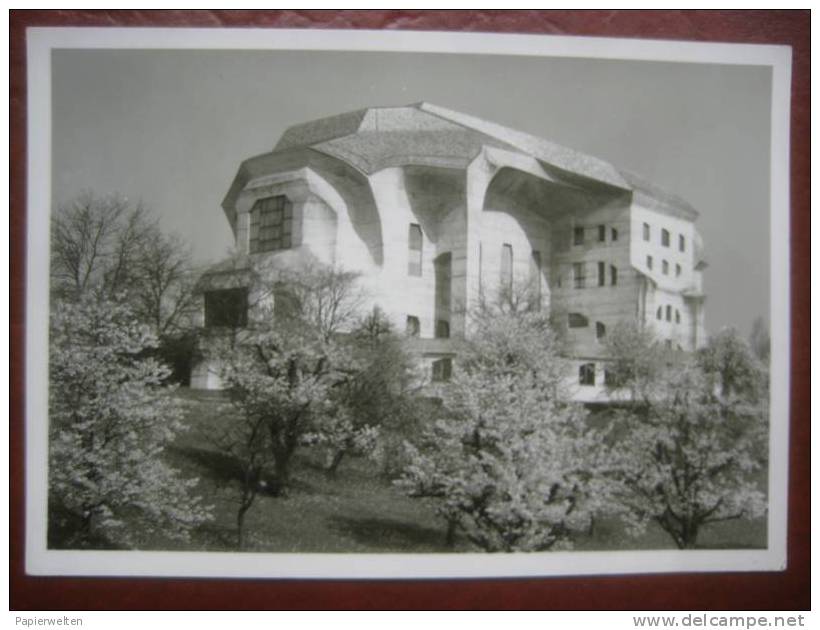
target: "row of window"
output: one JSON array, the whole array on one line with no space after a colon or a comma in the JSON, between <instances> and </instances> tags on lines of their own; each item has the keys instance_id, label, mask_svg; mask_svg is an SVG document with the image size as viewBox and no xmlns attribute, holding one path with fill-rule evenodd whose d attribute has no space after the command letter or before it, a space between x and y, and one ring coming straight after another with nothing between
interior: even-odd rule
<instances>
[{"instance_id":1,"label":"row of window","mask_svg":"<svg viewBox=\"0 0 820 630\"><path fill-rule=\"evenodd\" d=\"M568 324L569 328L585 328L589 326L589 319L581 313L573 312L568 314ZM606 325L599 321L595 323L596 333L596 338L600 340L606 336Z\"/></svg>"},{"instance_id":2,"label":"row of window","mask_svg":"<svg viewBox=\"0 0 820 630\"><path fill-rule=\"evenodd\" d=\"M572 266L573 284L574 288L579 289L586 288L587 284L586 267L586 262L574 262ZM601 287L607 285L607 266L605 262L599 261L597 264L597 286ZM613 265L609 265L609 285L613 286L617 285L618 279L618 271L617 267ZM562 283L559 275L557 284L560 287Z\"/></svg>"},{"instance_id":3,"label":"row of window","mask_svg":"<svg viewBox=\"0 0 820 630\"><path fill-rule=\"evenodd\" d=\"M577 226L573 228L573 245L584 245L586 238L586 234L589 229L592 229L597 236L597 242L606 242L607 238L607 226L602 224L591 228L583 226ZM618 230L613 227L609 229L610 241L614 242L618 241Z\"/></svg>"},{"instance_id":4,"label":"row of window","mask_svg":"<svg viewBox=\"0 0 820 630\"><path fill-rule=\"evenodd\" d=\"M663 227L661 230L661 245L665 247L671 247L671 232ZM643 225L643 240L649 242L651 239L651 225L645 222ZM678 236L678 248L680 252L684 252L686 248L686 240L684 235L680 234Z\"/></svg>"},{"instance_id":5,"label":"row of window","mask_svg":"<svg viewBox=\"0 0 820 630\"><path fill-rule=\"evenodd\" d=\"M672 321L673 308L669 305L664 306L659 306L656 312L656 319L661 322L664 318L665 313L665 319L668 323ZM674 320L677 325L681 322L681 318L680 313L678 309L674 309Z\"/></svg>"},{"instance_id":6,"label":"row of window","mask_svg":"<svg viewBox=\"0 0 820 630\"><path fill-rule=\"evenodd\" d=\"M407 336L414 337L420 337L420 321L418 317L413 315L407 315L405 332ZM435 338L449 338L450 334L449 321L442 319L437 319L435 327Z\"/></svg>"},{"instance_id":7,"label":"row of window","mask_svg":"<svg viewBox=\"0 0 820 630\"><path fill-rule=\"evenodd\" d=\"M668 260L663 259L661 269L663 275L669 275L670 269L670 264ZM647 254L646 261L646 265L649 270L652 270L654 266L654 261L653 256ZM681 265L676 263L675 266L675 276L680 277L682 270Z\"/></svg>"},{"instance_id":8,"label":"row of window","mask_svg":"<svg viewBox=\"0 0 820 630\"><path fill-rule=\"evenodd\" d=\"M580 365L578 374L579 384L585 386L594 386L596 383L596 364L591 362ZM604 368L604 385L612 385L614 381L612 373L608 370Z\"/></svg>"}]
</instances>

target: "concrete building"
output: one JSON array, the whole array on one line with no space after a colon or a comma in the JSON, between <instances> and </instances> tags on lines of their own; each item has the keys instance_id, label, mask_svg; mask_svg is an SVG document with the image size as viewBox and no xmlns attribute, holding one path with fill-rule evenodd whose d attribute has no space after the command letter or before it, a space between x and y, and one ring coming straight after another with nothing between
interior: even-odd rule
<instances>
[{"instance_id":1,"label":"concrete building","mask_svg":"<svg viewBox=\"0 0 820 630\"><path fill-rule=\"evenodd\" d=\"M272 151L243 161L222 205L236 239L237 261L263 259L273 266L291 267L316 261L359 272L363 286L399 330L407 330L421 359L429 366L432 379L446 379L452 368L452 339L465 334L466 314L481 296L504 287L529 286L540 304L566 323L571 346L572 375L577 400L603 400L606 358L602 341L618 320L634 319L651 326L672 347L690 351L704 342L703 247L694 223L698 214L688 203L600 160L515 130L426 103L397 107L374 107L289 127ZM235 263L216 267L207 275L204 323L208 324L208 304L233 302L240 311L248 307L242 272ZM193 370L192 386L218 387L214 371L204 364Z\"/></svg>"}]
</instances>

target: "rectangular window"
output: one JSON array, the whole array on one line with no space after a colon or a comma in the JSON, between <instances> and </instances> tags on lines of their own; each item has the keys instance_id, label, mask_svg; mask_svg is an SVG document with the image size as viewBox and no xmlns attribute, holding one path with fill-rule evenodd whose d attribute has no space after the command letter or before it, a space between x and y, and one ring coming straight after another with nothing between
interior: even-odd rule
<instances>
[{"instance_id":1,"label":"rectangular window","mask_svg":"<svg viewBox=\"0 0 820 630\"><path fill-rule=\"evenodd\" d=\"M646 259L646 265L649 270L653 270L653 259L651 255L648 255Z\"/></svg>"},{"instance_id":2,"label":"rectangular window","mask_svg":"<svg viewBox=\"0 0 820 630\"><path fill-rule=\"evenodd\" d=\"M420 334L420 322L417 316L408 315L406 319L406 335L412 337L418 337Z\"/></svg>"},{"instance_id":3,"label":"rectangular window","mask_svg":"<svg viewBox=\"0 0 820 630\"><path fill-rule=\"evenodd\" d=\"M613 286L617 285L618 277L618 270L616 266L612 265L610 265L610 284Z\"/></svg>"},{"instance_id":4,"label":"rectangular window","mask_svg":"<svg viewBox=\"0 0 820 630\"><path fill-rule=\"evenodd\" d=\"M588 318L580 313L568 313L568 326L571 328L583 328L588 327L589 323Z\"/></svg>"},{"instance_id":5,"label":"rectangular window","mask_svg":"<svg viewBox=\"0 0 820 630\"><path fill-rule=\"evenodd\" d=\"M601 242L605 242L606 238L606 227L603 225L599 225L598 228L598 241Z\"/></svg>"},{"instance_id":6,"label":"rectangular window","mask_svg":"<svg viewBox=\"0 0 820 630\"><path fill-rule=\"evenodd\" d=\"M573 230L573 245L582 245L584 242L584 227L575 227Z\"/></svg>"},{"instance_id":7,"label":"rectangular window","mask_svg":"<svg viewBox=\"0 0 820 630\"><path fill-rule=\"evenodd\" d=\"M618 230L615 228L611 228L611 241L615 242L616 241L618 240Z\"/></svg>"},{"instance_id":8,"label":"rectangular window","mask_svg":"<svg viewBox=\"0 0 820 630\"><path fill-rule=\"evenodd\" d=\"M452 375L452 359L448 358L444 358L434 361L432 364L432 380L435 382L445 382L450 380Z\"/></svg>"},{"instance_id":9,"label":"rectangular window","mask_svg":"<svg viewBox=\"0 0 820 630\"><path fill-rule=\"evenodd\" d=\"M512 291L513 275L513 252L512 245L506 243L502 245L501 257L500 274L501 289L505 291Z\"/></svg>"},{"instance_id":10,"label":"rectangular window","mask_svg":"<svg viewBox=\"0 0 820 630\"><path fill-rule=\"evenodd\" d=\"M423 240L422 231L420 225L411 223L409 226L408 245L408 275L419 277L422 275L422 262Z\"/></svg>"},{"instance_id":11,"label":"rectangular window","mask_svg":"<svg viewBox=\"0 0 820 630\"><path fill-rule=\"evenodd\" d=\"M598 286L605 286L606 282L606 264L603 262L598 262Z\"/></svg>"},{"instance_id":12,"label":"rectangular window","mask_svg":"<svg viewBox=\"0 0 820 630\"><path fill-rule=\"evenodd\" d=\"M541 299L542 269L541 255L539 250L533 250L531 253L531 259L530 278L533 301L535 302L534 306L538 309L540 309Z\"/></svg>"},{"instance_id":13,"label":"rectangular window","mask_svg":"<svg viewBox=\"0 0 820 630\"><path fill-rule=\"evenodd\" d=\"M208 291L204 293L205 311L205 326L209 328L214 327L240 328L247 325L248 297L247 287L221 290Z\"/></svg>"},{"instance_id":14,"label":"rectangular window","mask_svg":"<svg viewBox=\"0 0 820 630\"><path fill-rule=\"evenodd\" d=\"M587 386L591 386L595 385L595 363L587 363L581 365L579 369L579 384Z\"/></svg>"},{"instance_id":15,"label":"rectangular window","mask_svg":"<svg viewBox=\"0 0 820 630\"><path fill-rule=\"evenodd\" d=\"M586 274L585 263L581 262L577 262L572 264L573 270L573 276L574 286L576 289L580 289L585 288Z\"/></svg>"},{"instance_id":16,"label":"rectangular window","mask_svg":"<svg viewBox=\"0 0 820 630\"><path fill-rule=\"evenodd\" d=\"M676 264L675 269L676 273L676 277L678 277L681 275L682 271L680 264Z\"/></svg>"},{"instance_id":17,"label":"rectangular window","mask_svg":"<svg viewBox=\"0 0 820 630\"><path fill-rule=\"evenodd\" d=\"M672 308L670 305L666 305L665 309L666 321L671 321L672 317Z\"/></svg>"},{"instance_id":18,"label":"rectangular window","mask_svg":"<svg viewBox=\"0 0 820 630\"><path fill-rule=\"evenodd\" d=\"M679 242L679 251L684 253L685 249L685 239L684 235L679 235L678 244Z\"/></svg>"},{"instance_id":19,"label":"rectangular window","mask_svg":"<svg viewBox=\"0 0 820 630\"><path fill-rule=\"evenodd\" d=\"M668 230L664 229L662 229L661 234L661 242L662 246L667 247L671 246L670 245L670 234Z\"/></svg>"},{"instance_id":20,"label":"rectangular window","mask_svg":"<svg viewBox=\"0 0 820 630\"><path fill-rule=\"evenodd\" d=\"M649 241L651 236L650 231L650 227L648 223L643 223L643 240L645 241Z\"/></svg>"},{"instance_id":21,"label":"rectangular window","mask_svg":"<svg viewBox=\"0 0 820 630\"><path fill-rule=\"evenodd\" d=\"M250 215L250 229L249 250L251 254L255 253L285 249L289 249L292 245L293 217L291 203L284 194L257 200L251 210Z\"/></svg>"},{"instance_id":22,"label":"rectangular window","mask_svg":"<svg viewBox=\"0 0 820 630\"><path fill-rule=\"evenodd\" d=\"M449 338L450 336L449 322L446 320L436 320L435 337L438 338Z\"/></svg>"},{"instance_id":23,"label":"rectangular window","mask_svg":"<svg viewBox=\"0 0 820 630\"><path fill-rule=\"evenodd\" d=\"M664 275L668 275L669 271L669 264L667 260L663 260L662 263L662 272Z\"/></svg>"}]
</instances>

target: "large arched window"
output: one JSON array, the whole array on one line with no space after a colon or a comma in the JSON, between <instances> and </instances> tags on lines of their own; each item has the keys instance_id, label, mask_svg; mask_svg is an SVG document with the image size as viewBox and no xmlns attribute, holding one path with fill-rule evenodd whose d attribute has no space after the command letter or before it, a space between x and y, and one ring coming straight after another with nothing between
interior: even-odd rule
<instances>
[{"instance_id":1,"label":"large arched window","mask_svg":"<svg viewBox=\"0 0 820 630\"><path fill-rule=\"evenodd\" d=\"M251 210L250 215L250 231L249 248L250 254L292 248L293 218L292 205L285 195L278 195L257 200Z\"/></svg>"}]
</instances>

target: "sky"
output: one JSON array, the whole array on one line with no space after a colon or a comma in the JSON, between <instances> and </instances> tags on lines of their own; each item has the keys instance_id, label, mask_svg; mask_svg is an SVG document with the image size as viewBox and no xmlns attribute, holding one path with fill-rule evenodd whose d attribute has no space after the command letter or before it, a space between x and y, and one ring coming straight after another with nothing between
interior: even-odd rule
<instances>
[{"instance_id":1,"label":"sky","mask_svg":"<svg viewBox=\"0 0 820 630\"><path fill-rule=\"evenodd\" d=\"M188 240L198 263L216 262L232 246L232 235L220 205L242 160L271 150L285 129L291 125L368 106L397 105L426 101L518 129L607 160L687 199L701 213L696 225L703 236L709 266L705 273L707 330L713 332L730 325L747 334L755 317L769 314L769 183L771 71L768 67L566 58L405 53L291 51L54 50L52 60L52 200L54 207L88 191L101 195L117 193L142 202L159 216L164 229Z\"/></svg>"}]
</instances>

